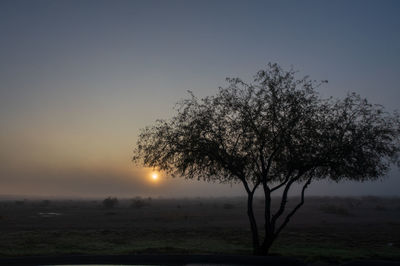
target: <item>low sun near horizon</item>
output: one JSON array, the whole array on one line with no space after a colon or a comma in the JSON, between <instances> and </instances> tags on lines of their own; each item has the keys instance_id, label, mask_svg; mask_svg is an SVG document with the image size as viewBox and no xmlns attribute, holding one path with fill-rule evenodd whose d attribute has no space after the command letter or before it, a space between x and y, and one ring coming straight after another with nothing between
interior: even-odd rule
<instances>
[{"instance_id":1,"label":"low sun near horizon","mask_svg":"<svg viewBox=\"0 0 400 266\"><path fill-rule=\"evenodd\" d=\"M157 180L158 182L159 174L157 172L153 171L151 174L151 177L152 181L156 182Z\"/></svg>"}]
</instances>

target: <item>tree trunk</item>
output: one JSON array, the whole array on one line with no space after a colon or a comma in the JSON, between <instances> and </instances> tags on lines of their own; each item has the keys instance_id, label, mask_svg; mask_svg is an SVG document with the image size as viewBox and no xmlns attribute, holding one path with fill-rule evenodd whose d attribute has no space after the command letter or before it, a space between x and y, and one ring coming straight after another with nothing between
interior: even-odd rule
<instances>
[{"instance_id":1,"label":"tree trunk","mask_svg":"<svg viewBox=\"0 0 400 266\"><path fill-rule=\"evenodd\" d=\"M252 235L252 239L253 251L254 255L260 255L260 248L258 230L257 225L253 210L253 193L248 193L248 198L247 213L249 218Z\"/></svg>"},{"instance_id":2,"label":"tree trunk","mask_svg":"<svg viewBox=\"0 0 400 266\"><path fill-rule=\"evenodd\" d=\"M262 253L262 255L268 255L271 247L275 239L275 235L272 233L270 234L266 234L265 238L261 247Z\"/></svg>"},{"instance_id":3,"label":"tree trunk","mask_svg":"<svg viewBox=\"0 0 400 266\"><path fill-rule=\"evenodd\" d=\"M265 202L264 200L264 211L265 229L265 233L263 242L261 246L261 249L262 255L268 255L269 251L270 248L274 240L274 229L272 224L271 223L271 192L268 186L264 183L263 185Z\"/></svg>"}]
</instances>

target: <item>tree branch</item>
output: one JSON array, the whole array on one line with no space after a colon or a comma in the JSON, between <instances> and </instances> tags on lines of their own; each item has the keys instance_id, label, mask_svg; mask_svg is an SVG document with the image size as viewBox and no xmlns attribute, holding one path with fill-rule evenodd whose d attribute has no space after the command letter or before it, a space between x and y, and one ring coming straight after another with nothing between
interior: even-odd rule
<instances>
[{"instance_id":1,"label":"tree branch","mask_svg":"<svg viewBox=\"0 0 400 266\"><path fill-rule=\"evenodd\" d=\"M261 176L261 180L262 178L262 169L259 164L257 160L257 156L250 152L250 155L256 166L256 168L260 174Z\"/></svg>"},{"instance_id":2,"label":"tree branch","mask_svg":"<svg viewBox=\"0 0 400 266\"><path fill-rule=\"evenodd\" d=\"M278 235L287 224L290 220L290 219L304 203L304 194L306 189L311 182L312 178L312 176L310 176L307 181L303 186L301 194L301 200L299 204L287 215L284 221L281 225L276 232L274 236L276 238Z\"/></svg>"},{"instance_id":3,"label":"tree branch","mask_svg":"<svg viewBox=\"0 0 400 266\"><path fill-rule=\"evenodd\" d=\"M272 192L280 188L286 184L289 180L290 176L292 172L290 172L285 178L284 182L283 182L280 184L270 189L271 193Z\"/></svg>"},{"instance_id":4,"label":"tree branch","mask_svg":"<svg viewBox=\"0 0 400 266\"><path fill-rule=\"evenodd\" d=\"M272 160L274 155L275 155L278 150L278 148L274 149L274 150L268 159L267 163L266 172L266 176L268 175L270 168L272 164Z\"/></svg>"},{"instance_id":5,"label":"tree branch","mask_svg":"<svg viewBox=\"0 0 400 266\"><path fill-rule=\"evenodd\" d=\"M261 176L263 185L264 195L264 208L265 228L265 232L266 236L272 233L273 233L273 227L271 223L271 191L267 183L267 178L269 174L269 170L271 166L273 157L277 151L279 149L275 149L269 157L267 162L267 166L265 168L265 163L263 153L263 147L260 147L260 158L262 165L262 169Z\"/></svg>"},{"instance_id":6,"label":"tree branch","mask_svg":"<svg viewBox=\"0 0 400 266\"><path fill-rule=\"evenodd\" d=\"M255 190L260 182L257 182L252 190L250 190L250 189L247 182L245 178L241 178L241 180L248 194L247 208L247 212L251 228L253 239L252 237L253 243L253 249L255 253L259 248L259 244L260 246L259 240L258 229L256 220L254 215L253 206L253 198Z\"/></svg>"},{"instance_id":7,"label":"tree branch","mask_svg":"<svg viewBox=\"0 0 400 266\"><path fill-rule=\"evenodd\" d=\"M251 192L253 195L256 189L259 185L261 183L260 180L257 180L257 181L254 186L252 190L251 191Z\"/></svg>"},{"instance_id":8,"label":"tree branch","mask_svg":"<svg viewBox=\"0 0 400 266\"><path fill-rule=\"evenodd\" d=\"M272 216L271 223L272 231L274 231L277 219L281 216L285 209L287 201L287 198L288 192L292 184L300 178L303 173L302 171L299 171L296 177L293 178L288 181L285 187L282 197L280 207L276 213ZM290 177L291 171L288 175L290 179Z\"/></svg>"},{"instance_id":9,"label":"tree branch","mask_svg":"<svg viewBox=\"0 0 400 266\"><path fill-rule=\"evenodd\" d=\"M241 180L244 186L246 191L248 194L252 194L252 190L250 189L248 184L246 180L244 180L246 179L242 177L238 178Z\"/></svg>"}]
</instances>

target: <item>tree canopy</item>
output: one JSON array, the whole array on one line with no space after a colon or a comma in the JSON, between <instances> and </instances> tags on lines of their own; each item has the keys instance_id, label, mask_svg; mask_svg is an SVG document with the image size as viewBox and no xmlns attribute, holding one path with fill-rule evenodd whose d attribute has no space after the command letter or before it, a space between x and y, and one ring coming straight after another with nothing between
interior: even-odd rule
<instances>
[{"instance_id":1,"label":"tree canopy","mask_svg":"<svg viewBox=\"0 0 400 266\"><path fill-rule=\"evenodd\" d=\"M318 83L306 77L298 79L294 70L285 71L278 64L269 64L265 70L261 70L256 74L252 83L247 83L238 78L227 78L228 86L220 89L216 95L199 99L190 92L190 97L179 102L176 109L176 115L168 120L158 120L155 125L143 129L139 136L134 154L133 160L146 166L156 168L176 176L231 183L238 182L242 183L249 197L248 203L252 204L252 198L256 189L261 185L265 196L265 238L262 245L254 234L257 228L252 211L252 206L248 205L248 213L253 233L253 247L268 249L272 242L296 211L304 203L304 191L312 180L327 178L335 181L350 180L364 181L378 179L386 174L392 163L398 163L400 126L399 114L385 111L383 106L372 104L355 93L348 94L344 99L321 98L316 90L326 81ZM300 202L293 211L289 213L279 227L276 222L285 210L287 193L294 182L303 183ZM283 188L280 209L274 214L270 212L270 192Z\"/></svg>"}]
</instances>

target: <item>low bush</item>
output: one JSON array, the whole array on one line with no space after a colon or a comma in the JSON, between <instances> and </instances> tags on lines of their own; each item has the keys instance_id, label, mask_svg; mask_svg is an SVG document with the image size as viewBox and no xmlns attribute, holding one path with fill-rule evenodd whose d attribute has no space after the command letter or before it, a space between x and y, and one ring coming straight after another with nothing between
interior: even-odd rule
<instances>
[{"instance_id":1,"label":"low bush","mask_svg":"<svg viewBox=\"0 0 400 266\"><path fill-rule=\"evenodd\" d=\"M115 197L107 197L109 198L104 199L102 203L103 207L108 208L106 209L111 209L115 207L118 203L118 199Z\"/></svg>"}]
</instances>

